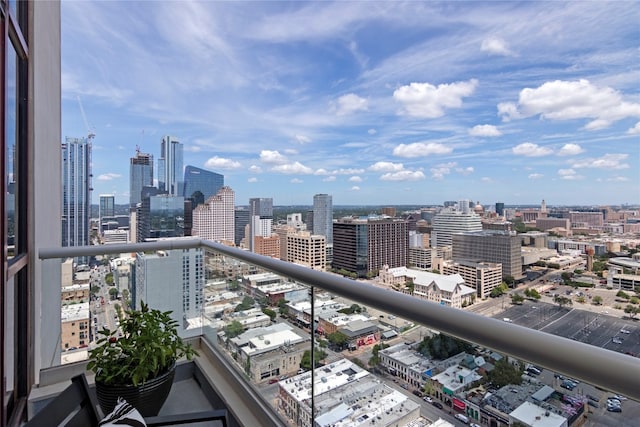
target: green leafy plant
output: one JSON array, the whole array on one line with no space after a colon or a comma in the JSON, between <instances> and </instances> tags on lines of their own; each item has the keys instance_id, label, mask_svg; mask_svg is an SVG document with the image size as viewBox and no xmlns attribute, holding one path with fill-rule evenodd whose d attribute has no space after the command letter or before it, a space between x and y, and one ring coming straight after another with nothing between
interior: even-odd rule
<instances>
[{"instance_id":1,"label":"green leafy plant","mask_svg":"<svg viewBox=\"0 0 640 427\"><path fill-rule=\"evenodd\" d=\"M120 316L120 328L123 335L119 337L118 329L112 330L104 328L98 332L102 337L97 342L97 347L89 352L89 361L87 368L95 373L96 380L104 384L119 385L132 384L136 386L156 377L160 374L167 371L180 358L185 357L189 360L198 354L190 345L183 342L177 331L178 322L170 317L171 311L163 312L155 309L151 309L141 301L141 310L126 310L124 316Z\"/></svg>"}]
</instances>

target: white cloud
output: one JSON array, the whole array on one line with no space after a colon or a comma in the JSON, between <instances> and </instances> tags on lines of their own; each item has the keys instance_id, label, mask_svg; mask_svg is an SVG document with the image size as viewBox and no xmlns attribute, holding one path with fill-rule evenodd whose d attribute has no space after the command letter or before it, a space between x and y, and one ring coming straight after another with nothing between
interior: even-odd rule
<instances>
[{"instance_id":1,"label":"white cloud","mask_svg":"<svg viewBox=\"0 0 640 427\"><path fill-rule=\"evenodd\" d=\"M489 183L494 181L489 177L482 177L481 180L482 182Z\"/></svg>"},{"instance_id":2,"label":"white cloud","mask_svg":"<svg viewBox=\"0 0 640 427\"><path fill-rule=\"evenodd\" d=\"M380 161L368 167L368 170L376 172L395 172L400 171L404 169L403 163L396 163Z\"/></svg>"},{"instance_id":3,"label":"white cloud","mask_svg":"<svg viewBox=\"0 0 640 427\"><path fill-rule=\"evenodd\" d=\"M549 155L553 153L553 150L549 148L540 146L534 143L526 142L527 143L522 143L512 148L512 152L517 155L520 155L528 157L539 157Z\"/></svg>"},{"instance_id":4,"label":"white cloud","mask_svg":"<svg viewBox=\"0 0 640 427\"><path fill-rule=\"evenodd\" d=\"M270 169L275 172L278 172L286 174L313 174L313 170L310 168L301 164L301 163L296 161L296 162L289 164L278 165Z\"/></svg>"},{"instance_id":5,"label":"white cloud","mask_svg":"<svg viewBox=\"0 0 640 427\"><path fill-rule=\"evenodd\" d=\"M354 191L359 191L360 189L360 187L358 186L354 186L349 190Z\"/></svg>"},{"instance_id":6,"label":"white cloud","mask_svg":"<svg viewBox=\"0 0 640 427\"><path fill-rule=\"evenodd\" d=\"M431 175L432 173L432 178L436 180L440 180L444 179L445 175L451 174L451 169L456 166L456 162L450 162L448 163L440 164L435 166L435 167L430 169Z\"/></svg>"},{"instance_id":7,"label":"white cloud","mask_svg":"<svg viewBox=\"0 0 640 427\"><path fill-rule=\"evenodd\" d=\"M580 180L584 178L583 176L579 175L578 175L576 171L572 169L559 169L558 171L558 175L564 180Z\"/></svg>"},{"instance_id":8,"label":"white cloud","mask_svg":"<svg viewBox=\"0 0 640 427\"><path fill-rule=\"evenodd\" d=\"M612 182L626 182L630 180L627 177L617 176L615 177L614 177L607 179L607 181Z\"/></svg>"},{"instance_id":9,"label":"white cloud","mask_svg":"<svg viewBox=\"0 0 640 427\"><path fill-rule=\"evenodd\" d=\"M629 117L640 117L640 103L625 102L620 93L609 87L599 87L592 84L587 80L571 81L555 81L547 82L537 88L525 88L520 93L517 105L513 103L502 103L498 105L498 110L504 121L514 119L539 115L542 119L559 120L592 119L584 128L588 130L595 130L608 127L614 122Z\"/></svg>"},{"instance_id":10,"label":"white cloud","mask_svg":"<svg viewBox=\"0 0 640 427\"><path fill-rule=\"evenodd\" d=\"M345 95L341 96L333 107L336 115L340 116L354 113L358 111L366 111L368 108L368 100L352 93Z\"/></svg>"},{"instance_id":11,"label":"white cloud","mask_svg":"<svg viewBox=\"0 0 640 427\"><path fill-rule=\"evenodd\" d=\"M252 183L258 182L258 179L255 177L251 177L249 178L248 178L247 182Z\"/></svg>"},{"instance_id":12,"label":"white cloud","mask_svg":"<svg viewBox=\"0 0 640 427\"><path fill-rule=\"evenodd\" d=\"M260 153L260 160L265 163L270 164L284 164L288 162L287 158L281 154L276 150L275 151L267 150L262 150Z\"/></svg>"},{"instance_id":13,"label":"white cloud","mask_svg":"<svg viewBox=\"0 0 640 427\"><path fill-rule=\"evenodd\" d=\"M349 169L339 169L331 171L328 171L322 168L316 170L315 175L355 175L360 174L365 172L365 169L357 169L353 168Z\"/></svg>"},{"instance_id":14,"label":"white cloud","mask_svg":"<svg viewBox=\"0 0 640 427\"><path fill-rule=\"evenodd\" d=\"M393 96L395 100L403 104L403 108L402 113L410 116L422 118L435 118L443 116L445 109L454 108L460 108L462 105L462 98L470 96L474 91L478 83L475 79L464 82L458 82L447 84L440 84L437 87L428 83L412 83L409 85L402 86L394 91Z\"/></svg>"},{"instance_id":15,"label":"white cloud","mask_svg":"<svg viewBox=\"0 0 640 427\"><path fill-rule=\"evenodd\" d=\"M401 157L406 157L408 158L426 156L433 154L447 154L452 152L453 148L444 145L439 143L431 143L417 142L419 143L401 144L395 147L393 151L393 155Z\"/></svg>"},{"instance_id":16,"label":"white cloud","mask_svg":"<svg viewBox=\"0 0 640 427\"><path fill-rule=\"evenodd\" d=\"M262 168L256 165L251 165L248 169L250 173L260 173L262 172Z\"/></svg>"},{"instance_id":17,"label":"white cloud","mask_svg":"<svg viewBox=\"0 0 640 427\"><path fill-rule=\"evenodd\" d=\"M386 173L380 177L381 180L386 181L414 181L421 180L425 179L425 174L421 171L414 171L404 170L401 171Z\"/></svg>"},{"instance_id":18,"label":"white cloud","mask_svg":"<svg viewBox=\"0 0 640 427\"><path fill-rule=\"evenodd\" d=\"M369 135L373 135L377 133L377 130L372 128L367 131L367 132Z\"/></svg>"},{"instance_id":19,"label":"white cloud","mask_svg":"<svg viewBox=\"0 0 640 427\"><path fill-rule=\"evenodd\" d=\"M572 167L577 168L587 168L610 169L625 169L630 167L628 163L623 163L627 158L629 154L606 154L599 158L589 158L578 160L572 162Z\"/></svg>"},{"instance_id":20,"label":"white cloud","mask_svg":"<svg viewBox=\"0 0 640 427\"><path fill-rule=\"evenodd\" d=\"M629 129L627 132L627 134L637 135L640 134L640 122L638 122L634 127Z\"/></svg>"},{"instance_id":21,"label":"white cloud","mask_svg":"<svg viewBox=\"0 0 640 427\"><path fill-rule=\"evenodd\" d=\"M474 136L481 136L490 137L501 136L502 132L495 126L491 125L476 125L468 131L469 135Z\"/></svg>"},{"instance_id":22,"label":"white cloud","mask_svg":"<svg viewBox=\"0 0 640 427\"><path fill-rule=\"evenodd\" d=\"M336 181L336 177L334 176L329 176L325 178L321 181L326 182L332 182Z\"/></svg>"},{"instance_id":23,"label":"white cloud","mask_svg":"<svg viewBox=\"0 0 640 427\"><path fill-rule=\"evenodd\" d=\"M191 144L185 144L184 148L182 149L185 151L195 153L201 152L202 148L200 146Z\"/></svg>"},{"instance_id":24,"label":"white cloud","mask_svg":"<svg viewBox=\"0 0 640 427\"><path fill-rule=\"evenodd\" d=\"M312 140L308 137L303 135L295 135L295 140L300 144L304 144L312 142L310 141Z\"/></svg>"},{"instance_id":25,"label":"white cloud","mask_svg":"<svg viewBox=\"0 0 640 427\"><path fill-rule=\"evenodd\" d=\"M103 181L109 181L118 178L120 178L122 175L115 173L105 173L107 174L102 174L97 177L98 180Z\"/></svg>"},{"instance_id":26,"label":"white cloud","mask_svg":"<svg viewBox=\"0 0 640 427\"><path fill-rule=\"evenodd\" d=\"M289 181L294 184L298 184L303 183L303 180L302 180L298 178L294 178Z\"/></svg>"},{"instance_id":27,"label":"white cloud","mask_svg":"<svg viewBox=\"0 0 640 427\"><path fill-rule=\"evenodd\" d=\"M508 47L507 43L503 39L495 37L491 37L483 40L481 46L481 51L486 52L492 55L496 55L509 56L513 54Z\"/></svg>"},{"instance_id":28,"label":"white cloud","mask_svg":"<svg viewBox=\"0 0 640 427\"><path fill-rule=\"evenodd\" d=\"M240 162L234 161L230 159L223 158L215 156L206 161L204 167L211 169L237 169L241 167Z\"/></svg>"},{"instance_id":29,"label":"white cloud","mask_svg":"<svg viewBox=\"0 0 640 427\"><path fill-rule=\"evenodd\" d=\"M563 146L557 153L557 155L562 156L567 156L576 155L581 153L584 151L580 145L572 143L568 143Z\"/></svg>"},{"instance_id":30,"label":"white cloud","mask_svg":"<svg viewBox=\"0 0 640 427\"><path fill-rule=\"evenodd\" d=\"M545 175L537 173L531 173L533 174L529 174L528 177L530 179L539 179L543 177Z\"/></svg>"},{"instance_id":31,"label":"white cloud","mask_svg":"<svg viewBox=\"0 0 640 427\"><path fill-rule=\"evenodd\" d=\"M474 167L470 166L469 167L463 168L456 168L456 172L457 172L465 176L469 175L474 172Z\"/></svg>"},{"instance_id":32,"label":"white cloud","mask_svg":"<svg viewBox=\"0 0 640 427\"><path fill-rule=\"evenodd\" d=\"M351 182L358 182L358 183L363 181L363 179L359 176L353 176L349 178L350 183Z\"/></svg>"}]
</instances>

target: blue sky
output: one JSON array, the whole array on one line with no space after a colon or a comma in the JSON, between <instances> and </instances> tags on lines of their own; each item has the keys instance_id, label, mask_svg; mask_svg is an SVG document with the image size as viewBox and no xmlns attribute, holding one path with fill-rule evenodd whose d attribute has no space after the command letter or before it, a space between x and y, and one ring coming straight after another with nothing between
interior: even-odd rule
<instances>
[{"instance_id":1,"label":"blue sky","mask_svg":"<svg viewBox=\"0 0 640 427\"><path fill-rule=\"evenodd\" d=\"M250 197L272 197L276 205L311 204L314 193L332 193L334 204L435 204L463 198L490 204L500 201L510 204L538 203L544 198L549 205L640 203L640 8L638 2L366 2L160 2L62 1L62 136L86 136L88 127L96 134L93 154L94 204L99 194L115 193L117 203L128 203L129 160L137 146L157 159L162 135L175 135L185 146L185 163L224 174L226 183L236 192L236 205L247 204ZM80 102L86 114L87 125L82 118Z\"/></svg>"}]
</instances>

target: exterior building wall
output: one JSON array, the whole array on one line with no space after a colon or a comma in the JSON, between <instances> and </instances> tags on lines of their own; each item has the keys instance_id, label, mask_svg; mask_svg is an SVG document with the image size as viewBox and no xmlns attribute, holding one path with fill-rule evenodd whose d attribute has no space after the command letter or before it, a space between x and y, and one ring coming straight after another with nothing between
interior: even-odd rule
<instances>
[{"instance_id":1,"label":"exterior building wall","mask_svg":"<svg viewBox=\"0 0 640 427\"><path fill-rule=\"evenodd\" d=\"M217 194L224 185L224 176L220 174L193 166L187 165L184 172L184 184L181 195L186 198L192 198L194 194L199 191L203 197L199 202L202 203L206 202L209 198Z\"/></svg>"},{"instance_id":2,"label":"exterior building wall","mask_svg":"<svg viewBox=\"0 0 640 427\"><path fill-rule=\"evenodd\" d=\"M521 244L520 239L515 233L511 233L492 231L484 231L482 232L453 234L453 258L455 261L464 260L477 261L475 260L502 264L502 272L503 276L511 276L517 279L522 278L522 265Z\"/></svg>"},{"instance_id":3,"label":"exterior building wall","mask_svg":"<svg viewBox=\"0 0 640 427\"><path fill-rule=\"evenodd\" d=\"M447 209L434 216L432 223L432 231L431 235L433 247L448 246L452 245L452 235L457 232L474 231L478 231L482 230L481 217L468 209L463 210Z\"/></svg>"},{"instance_id":4,"label":"exterior building wall","mask_svg":"<svg viewBox=\"0 0 640 427\"><path fill-rule=\"evenodd\" d=\"M290 262L306 266L315 270L326 271L326 243L325 236L312 234L308 232L302 231L300 232L287 234L286 239L286 245L287 251L286 260Z\"/></svg>"},{"instance_id":5,"label":"exterior building wall","mask_svg":"<svg viewBox=\"0 0 640 427\"><path fill-rule=\"evenodd\" d=\"M148 186L148 187L153 186L153 155L146 153L142 153L138 151L135 157L130 158L130 193L129 198L130 206L133 207L142 201L141 195L143 187Z\"/></svg>"},{"instance_id":6,"label":"exterior building wall","mask_svg":"<svg viewBox=\"0 0 640 427\"><path fill-rule=\"evenodd\" d=\"M235 233L234 210L235 206L235 194L231 188L225 186L220 189L217 194L208 198L205 204L197 206L193 212L193 224L192 235L210 240L234 242Z\"/></svg>"},{"instance_id":7,"label":"exterior building wall","mask_svg":"<svg viewBox=\"0 0 640 427\"><path fill-rule=\"evenodd\" d=\"M569 218L572 227L579 224L587 224L589 228L599 228L603 226L604 218L604 214L601 212L569 212Z\"/></svg>"},{"instance_id":8,"label":"exterior building wall","mask_svg":"<svg viewBox=\"0 0 640 427\"><path fill-rule=\"evenodd\" d=\"M327 194L315 194L313 201L313 223L311 228L313 234L326 236L326 244L333 244L333 215L332 196Z\"/></svg>"},{"instance_id":9,"label":"exterior building wall","mask_svg":"<svg viewBox=\"0 0 640 427\"><path fill-rule=\"evenodd\" d=\"M268 237L256 236L254 240L254 252L261 255L268 256L274 258L280 258L280 238L276 233Z\"/></svg>"},{"instance_id":10,"label":"exterior building wall","mask_svg":"<svg viewBox=\"0 0 640 427\"><path fill-rule=\"evenodd\" d=\"M466 285L476 289L476 295L480 298L485 299L489 297L492 290L497 287L502 283L502 268L501 264L495 263L461 263L450 261L444 261L442 264L442 273L447 275L456 274L462 276Z\"/></svg>"},{"instance_id":11,"label":"exterior building wall","mask_svg":"<svg viewBox=\"0 0 640 427\"><path fill-rule=\"evenodd\" d=\"M86 138L67 138L61 146L62 160L62 247L85 246L89 245L91 198L91 158L92 144L90 139Z\"/></svg>"}]
</instances>

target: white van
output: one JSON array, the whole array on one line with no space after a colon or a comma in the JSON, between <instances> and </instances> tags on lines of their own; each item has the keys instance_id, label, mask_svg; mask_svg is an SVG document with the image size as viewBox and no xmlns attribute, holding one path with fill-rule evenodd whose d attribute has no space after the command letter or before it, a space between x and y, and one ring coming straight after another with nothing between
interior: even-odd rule
<instances>
[{"instance_id":1,"label":"white van","mask_svg":"<svg viewBox=\"0 0 640 427\"><path fill-rule=\"evenodd\" d=\"M453 416L457 419L465 424L467 424L469 423L469 419L465 415L458 413L457 413Z\"/></svg>"}]
</instances>

